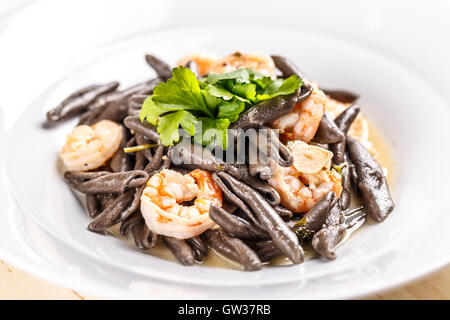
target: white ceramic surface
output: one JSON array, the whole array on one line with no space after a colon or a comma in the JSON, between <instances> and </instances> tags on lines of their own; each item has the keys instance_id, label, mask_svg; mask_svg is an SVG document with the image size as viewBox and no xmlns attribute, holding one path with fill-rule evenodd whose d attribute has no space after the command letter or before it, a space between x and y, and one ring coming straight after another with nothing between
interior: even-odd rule
<instances>
[{"instance_id":1,"label":"white ceramic surface","mask_svg":"<svg viewBox=\"0 0 450 320\"><path fill-rule=\"evenodd\" d=\"M239 11L206 1L150 3L146 1L108 2L108 14L102 13L102 0L80 6L68 1L24 2L0 16L0 89L0 110L3 114L1 142L1 162L2 176L0 197L5 206L5 223L0 226L0 254L25 270L47 279L99 297L144 298L339 298L363 295L408 281L450 263L448 226L450 207L448 203L450 172L446 169L450 156L449 148L442 148L450 138L449 115L450 88L445 85L450 75L450 65L445 53L450 53L449 44L442 41L450 29L444 13L450 11L448 3L436 1L433 7L420 3L376 1L335 3L330 1L305 2L269 1L255 9L253 1L242 3ZM88 232L86 226L89 220L78 201L62 180L57 169L57 153L74 121L46 131L40 126L47 110L55 105L70 92L89 83L118 79L124 86L153 76L152 71L144 64L143 53L151 52L173 63L181 55L200 49L225 53L237 50L285 54L295 60L310 77L324 86L350 89L361 94L362 109L387 138L392 149L396 169L392 191L397 207L386 222L364 228L337 250L338 260L331 262L311 260L300 266L269 268L253 273L198 266L186 267L140 253L121 240Z\"/></svg>"}]
</instances>

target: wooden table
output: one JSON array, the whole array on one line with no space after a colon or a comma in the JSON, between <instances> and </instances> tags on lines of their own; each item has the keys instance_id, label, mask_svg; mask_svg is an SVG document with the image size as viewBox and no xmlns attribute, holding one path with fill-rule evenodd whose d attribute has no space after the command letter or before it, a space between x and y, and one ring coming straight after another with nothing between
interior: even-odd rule
<instances>
[{"instance_id":1,"label":"wooden table","mask_svg":"<svg viewBox=\"0 0 450 320\"><path fill-rule=\"evenodd\" d=\"M16 268L1 260L0 261L0 299L71 299L82 300L91 298L83 295L73 290L57 286L28 274ZM416 282L404 286L399 288L372 296L365 298L372 299L450 299L450 266L443 270Z\"/></svg>"}]
</instances>

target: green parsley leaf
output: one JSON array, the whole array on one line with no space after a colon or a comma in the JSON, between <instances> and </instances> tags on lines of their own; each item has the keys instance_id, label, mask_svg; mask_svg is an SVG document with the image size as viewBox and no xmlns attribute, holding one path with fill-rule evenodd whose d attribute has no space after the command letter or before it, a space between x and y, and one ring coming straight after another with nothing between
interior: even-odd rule
<instances>
[{"instance_id":1,"label":"green parsley leaf","mask_svg":"<svg viewBox=\"0 0 450 320\"><path fill-rule=\"evenodd\" d=\"M265 87L262 92L258 93L256 96L257 100L261 101L264 100L268 100L276 97L282 95L287 95L292 93L296 91L299 87L303 85L302 81L297 75L293 75L286 79L279 79L273 80L270 84L266 81L262 83L266 86Z\"/></svg>"},{"instance_id":2,"label":"green parsley leaf","mask_svg":"<svg viewBox=\"0 0 450 320\"><path fill-rule=\"evenodd\" d=\"M271 85L274 80L269 77L262 77L264 78L256 79L254 81L261 89L265 89L269 86Z\"/></svg>"},{"instance_id":3,"label":"green parsley leaf","mask_svg":"<svg viewBox=\"0 0 450 320\"><path fill-rule=\"evenodd\" d=\"M225 100L231 100L235 95L223 87L219 85L216 85L214 86L210 84L208 84L205 90L210 94L218 98L221 98Z\"/></svg>"},{"instance_id":4,"label":"green parsley leaf","mask_svg":"<svg viewBox=\"0 0 450 320\"><path fill-rule=\"evenodd\" d=\"M195 142L204 146L212 146L216 145L220 146L223 150L227 150L228 142L227 130L230 124L230 120L225 118L216 119L204 117L201 117L196 124L196 132L194 136L194 140Z\"/></svg>"},{"instance_id":5,"label":"green parsley leaf","mask_svg":"<svg viewBox=\"0 0 450 320\"><path fill-rule=\"evenodd\" d=\"M226 80L230 79L238 83L248 83L251 81L264 77L261 73L253 69L247 68L242 68L226 73L219 74L215 73L210 73L205 80L206 83L213 85L220 81Z\"/></svg>"},{"instance_id":6,"label":"green parsley leaf","mask_svg":"<svg viewBox=\"0 0 450 320\"><path fill-rule=\"evenodd\" d=\"M228 90L224 87L217 83L216 85L208 85L205 90L210 94L218 98L222 98L222 99L227 101L232 99L235 98L242 101L247 103L251 103L251 101L247 99L233 93Z\"/></svg>"},{"instance_id":7,"label":"green parsley leaf","mask_svg":"<svg viewBox=\"0 0 450 320\"><path fill-rule=\"evenodd\" d=\"M179 66L172 70L173 76L165 83L160 83L153 91L153 95L147 98L143 103L140 114L141 121L147 121L156 126L163 144L169 146L179 141L180 137L178 130L180 126L194 137L194 141L206 146L216 143L225 150L228 144L227 130L231 122L236 121L242 112L252 107L260 101L271 99L280 95L287 95L292 93L304 84L297 76L292 76L287 79L271 79L251 69L242 68L225 74L216 74L212 73L206 78L198 80L193 72L188 68Z\"/></svg>"},{"instance_id":8,"label":"green parsley leaf","mask_svg":"<svg viewBox=\"0 0 450 320\"><path fill-rule=\"evenodd\" d=\"M193 137L195 133L195 124L196 120L195 116L191 113L185 110L179 110L179 111L166 115L160 118L158 122L157 131L160 135L160 138L163 145L168 146L179 141L180 136L179 135L178 129L180 125L185 130Z\"/></svg>"},{"instance_id":9,"label":"green parsley leaf","mask_svg":"<svg viewBox=\"0 0 450 320\"><path fill-rule=\"evenodd\" d=\"M245 103L241 101L234 99L235 100L223 102L218 108L218 113L217 118L225 118L229 119L230 122L235 122L238 118L240 113L244 111L245 107Z\"/></svg>"},{"instance_id":10,"label":"green parsley leaf","mask_svg":"<svg viewBox=\"0 0 450 320\"><path fill-rule=\"evenodd\" d=\"M223 102L223 100L218 97L219 96L213 94L208 90L202 90L202 93L204 97L206 104L209 110L214 113L214 112L219 104Z\"/></svg>"},{"instance_id":11,"label":"green parsley leaf","mask_svg":"<svg viewBox=\"0 0 450 320\"><path fill-rule=\"evenodd\" d=\"M148 96L145 100L141 108L140 114L139 116L142 123L145 119L146 120L151 123L151 124L156 125L158 118L164 111L162 108L155 104L155 103L152 98L152 96Z\"/></svg>"},{"instance_id":12,"label":"green parsley leaf","mask_svg":"<svg viewBox=\"0 0 450 320\"><path fill-rule=\"evenodd\" d=\"M154 89L152 97L155 103L167 110L196 110L204 113L213 118L213 115L206 105L204 97L201 91L199 83L194 73L188 68L180 66L173 69L173 77L169 79L166 83L161 83L156 87Z\"/></svg>"},{"instance_id":13,"label":"green parsley leaf","mask_svg":"<svg viewBox=\"0 0 450 320\"><path fill-rule=\"evenodd\" d=\"M243 97L249 100L254 101L256 97L257 92L256 90L257 88L255 84L251 83L237 83L231 88L231 92L232 92L237 96Z\"/></svg>"},{"instance_id":14,"label":"green parsley leaf","mask_svg":"<svg viewBox=\"0 0 450 320\"><path fill-rule=\"evenodd\" d=\"M251 69L244 68L240 68L240 69L226 73L219 74L217 73L211 73L207 76L206 81L208 83L212 85L213 85L220 81L228 79L231 79L238 82L249 82L249 78L252 73Z\"/></svg>"}]
</instances>

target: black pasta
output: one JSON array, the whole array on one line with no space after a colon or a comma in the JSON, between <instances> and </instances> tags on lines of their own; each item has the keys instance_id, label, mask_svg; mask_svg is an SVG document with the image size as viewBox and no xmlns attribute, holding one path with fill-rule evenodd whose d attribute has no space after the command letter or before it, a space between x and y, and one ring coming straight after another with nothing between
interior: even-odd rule
<instances>
[{"instance_id":1,"label":"black pasta","mask_svg":"<svg viewBox=\"0 0 450 320\"><path fill-rule=\"evenodd\" d=\"M70 187L85 195L86 212L92 220L88 226L89 231L104 232L116 225L120 226L120 234L129 237L139 250L149 250L160 244L165 246L182 265L190 266L207 261L212 252L240 264L247 271L256 271L275 259L284 255L297 265L305 260L304 250L314 250L318 255L330 260L336 258L336 248L347 231L363 223L367 215L381 223L392 211L394 206L383 170L362 144L346 134L361 110L355 104L359 96L351 91L324 89L324 93L333 99L351 105L334 120L325 111L311 143L333 152L332 167L342 180L342 193L326 190L305 213L292 211L284 206L284 193L272 181L279 168L286 170L295 167L295 159L288 143L279 137L277 131L269 127L272 122L289 113L298 105L310 97L313 90L319 90L290 59L276 55L271 56L282 81L290 77L301 83L286 94L273 97L268 100L255 100L253 106L247 106L229 123L230 134L228 144L252 146L258 154L257 161L251 160L250 151L234 149L238 160L230 163L222 159L227 149L205 147L189 137L184 137L169 146L164 145L159 122L141 121L141 106L153 106L159 93L152 96L154 87L173 77L170 65L154 55L146 54L145 61L156 73L156 78L118 90L119 82L92 85L76 91L47 113L47 121L55 123L80 115L79 124L91 125L101 120L111 120L122 127L122 138L118 150L98 168L88 171L64 171L64 178ZM145 188L153 183L150 179L155 175L163 176L173 170L175 175L191 175L193 170L205 170L214 181L206 188L217 188L220 200L215 205L211 202L203 214L207 214L213 226L205 231L188 237L157 231L149 221L149 212L141 208L141 199L146 199ZM204 85L199 62L191 60L186 63L192 81L198 80L202 89ZM363 206L350 210L351 193L358 190L362 197ZM178 111L184 97L176 102L166 104L161 117L167 112ZM177 201L176 206L192 206L204 200L192 198ZM180 191L184 185L178 185L180 190L172 191L163 184L161 191L164 196L175 198L172 193ZM234 94L226 98L234 99L237 91L227 88ZM268 77L257 84L263 86ZM162 219L173 222L161 214ZM255 134L247 135L253 129ZM306 187L313 187L302 181Z\"/></svg>"},{"instance_id":2,"label":"black pasta","mask_svg":"<svg viewBox=\"0 0 450 320\"><path fill-rule=\"evenodd\" d=\"M67 98L61 102L58 106L51 110L47 112L47 120L53 122L57 122L68 119L82 112L86 111L96 99L107 93L114 91L119 85L116 81L101 85L92 85L77 91L72 94Z\"/></svg>"}]
</instances>

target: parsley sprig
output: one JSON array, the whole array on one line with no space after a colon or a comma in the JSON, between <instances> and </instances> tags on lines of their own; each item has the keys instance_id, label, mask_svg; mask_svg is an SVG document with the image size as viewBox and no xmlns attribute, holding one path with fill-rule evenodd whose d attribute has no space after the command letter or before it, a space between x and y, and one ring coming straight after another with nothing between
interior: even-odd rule
<instances>
[{"instance_id":1,"label":"parsley sprig","mask_svg":"<svg viewBox=\"0 0 450 320\"><path fill-rule=\"evenodd\" d=\"M216 142L224 151L228 147L227 130L230 124L237 120L242 112L254 106L260 101L272 99L278 96L291 94L304 84L301 79L294 75L286 79L274 79L262 75L251 69L243 68L227 73L220 74L212 73L202 79L197 79L194 73L188 68L180 66L172 69L172 77L165 83L161 83L154 89L153 94L144 101L140 114L141 121L147 121L156 126L162 143L167 147L179 141L180 137L178 130L180 126L193 137L195 142L206 146Z\"/></svg>"}]
</instances>

